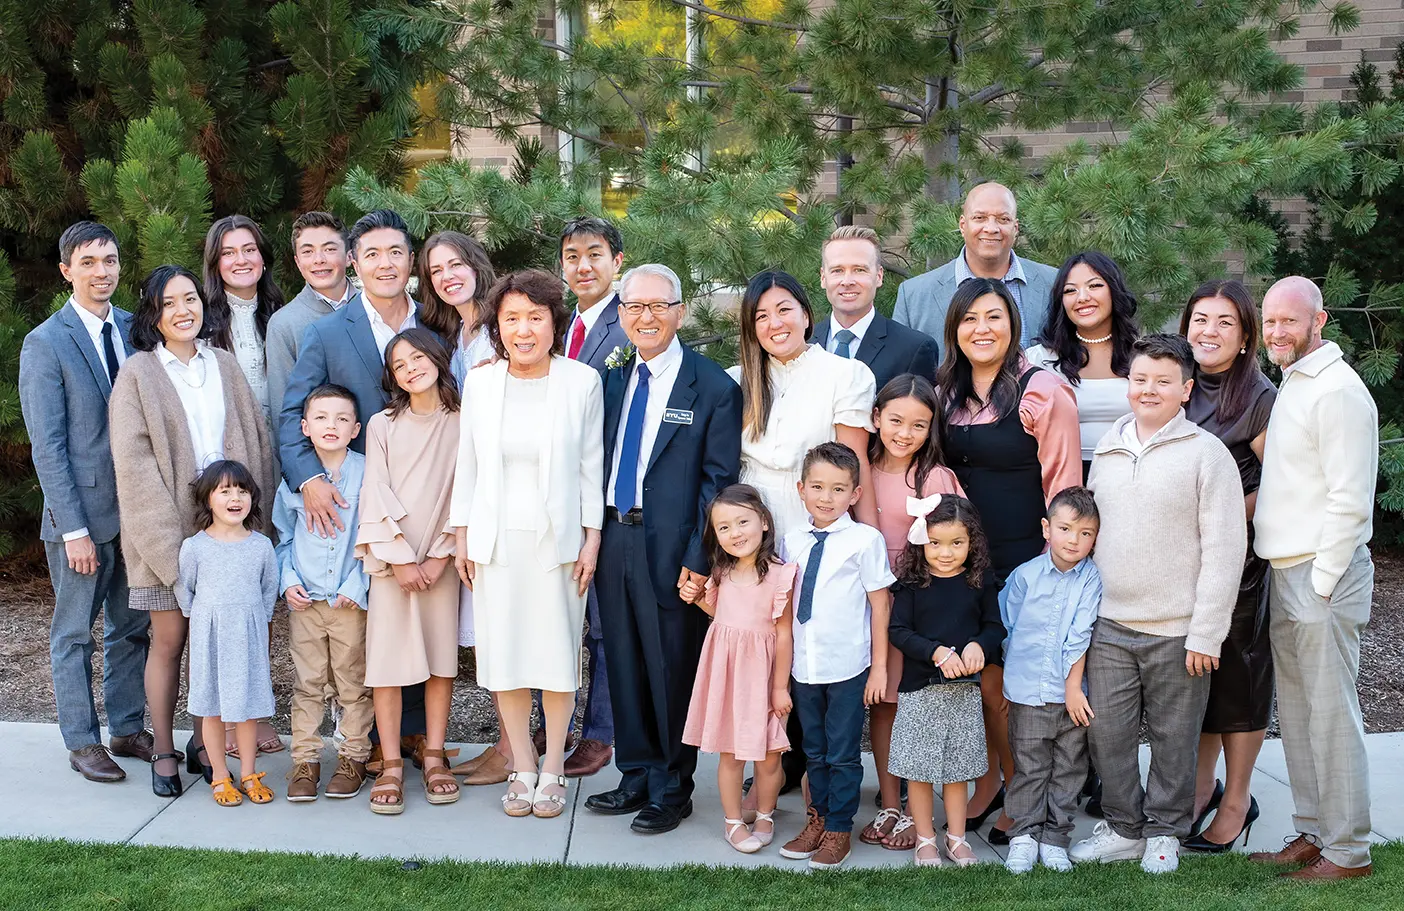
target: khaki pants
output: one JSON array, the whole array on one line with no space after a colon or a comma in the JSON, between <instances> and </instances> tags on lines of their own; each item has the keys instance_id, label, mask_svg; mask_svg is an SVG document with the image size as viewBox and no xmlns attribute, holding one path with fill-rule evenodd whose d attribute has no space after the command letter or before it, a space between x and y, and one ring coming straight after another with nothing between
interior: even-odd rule
<instances>
[{"instance_id":1,"label":"khaki pants","mask_svg":"<svg viewBox=\"0 0 1404 911\"><path fill-rule=\"evenodd\" d=\"M1339 866L1355 868L1370 864L1368 765L1357 688L1361 630L1369 620L1374 570L1368 549L1360 546L1328 602L1312 588L1312 560L1270 573L1270 634L1277 679L1277 705L1284 755L1295 806L1294 827L1317 843L1326 859Z\"/></svg>"},{"instance_id":2,"label":"khaki pants","mask_svg":"<svg viewBox=\"0 0 1404 911\"><path fill-rule=\"evenodd\" d=\"M290 650L296 673L291 702L292 758L294 762L320 762L324 744L318 732L324 716L329 683L342 707L341 731L345 739L338 752L351 760L366 761L371 749L369 734L374 718L371 690L364 685L366 661L366 612L358 608L335 609L324 599L301 611L289 610Z\"/></svg>"}]
</instances>

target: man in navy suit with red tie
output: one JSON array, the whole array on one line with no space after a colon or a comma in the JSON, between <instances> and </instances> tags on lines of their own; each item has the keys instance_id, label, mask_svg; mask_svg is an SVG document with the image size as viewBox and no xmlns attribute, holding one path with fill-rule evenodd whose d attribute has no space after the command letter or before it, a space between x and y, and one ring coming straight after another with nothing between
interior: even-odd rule
<instances>
[{"instance_id":1,"label":"man in navy suit with red tie","mask_svg":"<svg viewBox=\"0 0 1404 911\"><path fill-rule=\"evenodd\" d=\"M644 265L628 271L621 282L619 315L632 347L605 375L606 515L596 581L613 710L619 787L587 798L587 809L609 815L636 814L630 828L645 834L671 831L690 813L697 751L681 739L706 626L704 614L679 597L683 585L703 582L710 569L701 543L708 502L739 475L742 411L741 390L717 365L681 344L676 335L685 315L678 276L665 266Z\"/></svg>"}]
</instances>

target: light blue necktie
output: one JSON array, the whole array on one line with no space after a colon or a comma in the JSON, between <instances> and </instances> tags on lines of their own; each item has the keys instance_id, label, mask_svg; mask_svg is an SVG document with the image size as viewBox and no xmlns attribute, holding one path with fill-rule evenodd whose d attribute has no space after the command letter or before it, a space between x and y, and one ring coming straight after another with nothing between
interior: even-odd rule
<instances>
[{"instance_id":1,"label":"light blue necktie","mask_svg":"<svg viewBox=\"0 0 1404 911\"><path fill-rule=\"evenodd\" d=\"M854 333L846 329L842 329L835 336L836 345L835 354L846 359L851 357L850 348L850 344L856 337Z\"/></svg>"},{"instance_id":2,"label":"light blue necktie","mask_svg":"<svg viewBox=\"0 0 1404 911\"><path fill-rule=\"evenodd\" d=\"M638 467L646 408L648 402L650 373L646 363L640 363L637 368L638 380L627 416L617 473L614 495L616 511L626 513L635 507Z\"/></svg>"},{"instance_id":3,"label":"light blue necktie","mask_svg":"<svg viewBox=\"0 0 1404 911\"><path fill-rule=\"evenodd\" d=\"M803 623L808 622L812 613L812 604L814 587L817 583L817 578L823 554L825 541L830 532L814 530L810 533L815 537L816 543L809 552L802 584L802 588L797 615L798 622Z\"/></svg>"}]
</instances>

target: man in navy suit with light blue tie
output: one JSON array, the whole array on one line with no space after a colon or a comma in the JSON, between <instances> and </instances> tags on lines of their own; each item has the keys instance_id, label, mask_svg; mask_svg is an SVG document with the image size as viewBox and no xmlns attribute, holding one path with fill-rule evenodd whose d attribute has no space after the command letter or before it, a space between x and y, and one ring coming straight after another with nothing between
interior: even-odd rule
<instances>
[{"instance_id":1,"label":"man in navy suit with light blue tie","mask_svg":"<svg viewBox=\"0 0 1404 911\"><path fill-rule=\"evenodd\" d=\"M102 744L92 688L93 623L103 611L103 683L112 754L152 761L153 738L143 727L145 704L144 673L148 639L148 616L129 608L126 575L119 547L119 515L108 422L108 401L120 368L131 350L128 341L132 315L110 304L120 276L118 240L108 227L92 222L78 222L59 237L60 271L74 289L69 301L25 337L20 354L19 389L22 411L44 500L40 529L56 600L50 635L51 669L60 730L70 754L70 766L92 781L120 781L126 776Z\"/></svg>"},{"instance_id":2,"label":"man in navy suit with light blue tie","mask_svg":"<svg viewBox=\"0 0 1404 911\"><path fill-rule=\"evenodd\" d=\"M685 315L678 276L665 266L644 265L628 271L621 282L621 321L635 351L605 375L606 516L596 579L613 710L619 787L587 798L586 808L608 815L636 814L630 828L645 835L673 830L690 813L697 750L681 740L706 624L703 613L679 597L682 586L703 582L710 568L701 543L708 502L739 475L742 411L741 391L716 364L682 345L676 335Z\"/></svg>"}]
</instances>

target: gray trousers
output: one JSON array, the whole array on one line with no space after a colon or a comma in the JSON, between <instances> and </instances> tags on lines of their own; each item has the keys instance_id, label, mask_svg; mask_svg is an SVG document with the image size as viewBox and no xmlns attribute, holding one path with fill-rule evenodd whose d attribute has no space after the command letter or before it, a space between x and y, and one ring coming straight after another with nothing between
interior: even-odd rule
<instances>
[{"instance_id":1,"label":"gray trousers","mask_svg":"<svg viewBox=\"0 0 1404 911\"><path fill-rule=\"evenodd\" d=\"M127 736L143 730L145 703L144 672L148 643L149 616L128 607L128 584L117 541L94 545L99 565L94 575L80 575L69 566L64 543L45 542L47 562L56 600L50 635L51 670L60 730L67 749L74 750L102 742L92 686L92 657L95 647L92 629L100 611L103 615L103 688L110 733L115 736Z\"/></svg>"},{"instance_id":2,"label":"gray trousers","mask_svg":"<svg viewBox=\"0 0 1404 911\"><path fill-rule=\"evenodd\" d=\"M1016 773L1007 788L1006 811L1014 821L1009 836L1032 835L1039 843L1065 848L1069 847L1080 793L1087 776L1088 750L1086 729L1075 724L1062 704L1028 706L1010 702L1009 707L1009 735Z\"/></svg>"},{"instance_id":3,"label":"gray trousers","mask_svg":"<svg viewBox=\"0 0 1404 911\"><path fill-rule=\"evenodd\" d=\"M1360 867L1370 863L1369 838L1370 829L1368 765L1357 688L1361 631L1370 614L1374 569L1367 547L1359 546L1328 602L1315 593L1312 586L1312 560L1282 570L1272 569L1270 586L1271 642L1277 674L1277 704L1284 754L1295 807L1294 827L1317 843L1328 860L1342 867Z\"/></svg>"},{"instance_id":4,"label":"gray trousers","mask_svg":"<svg viewBox=\"0 0 1404 911\"><path fill-rule=\"evenodd\" d=\"M1186 669L1185 637L1160 637L1135 631L1104 618L1095 622L1087 663L1088 697L1094 716L1088 733L1092 757L1103 783L1102 802L1105 819L1114 831L1126 838L1187 837L1193 818L1198 742L1209 693L1210 675L1191 676ZM1143 709L1149 733L1151 756L1147 785L1142 789L1138 757L1140 729Z\"/></svg>"}]
</instances>

